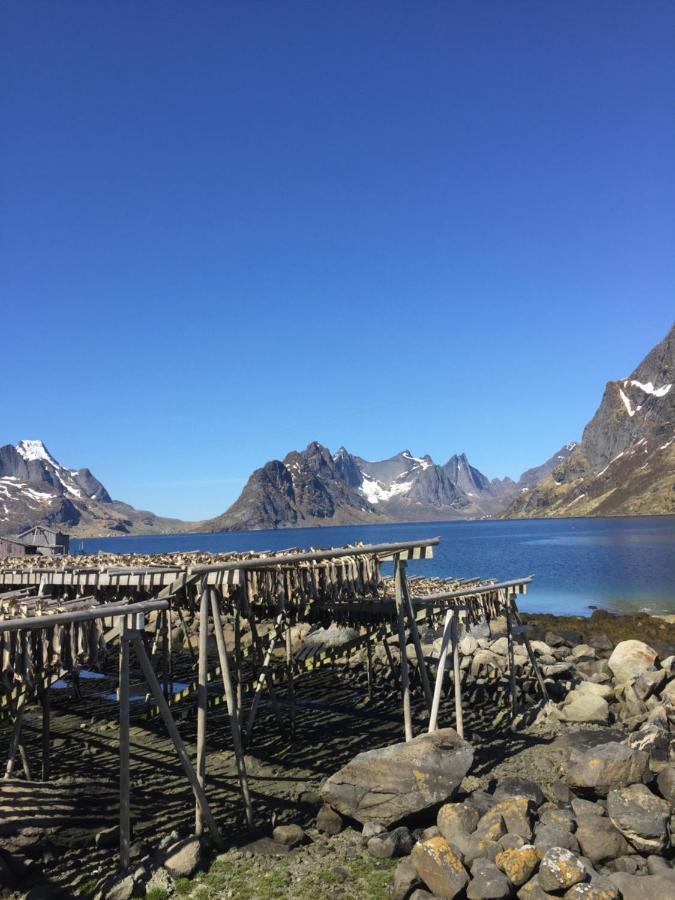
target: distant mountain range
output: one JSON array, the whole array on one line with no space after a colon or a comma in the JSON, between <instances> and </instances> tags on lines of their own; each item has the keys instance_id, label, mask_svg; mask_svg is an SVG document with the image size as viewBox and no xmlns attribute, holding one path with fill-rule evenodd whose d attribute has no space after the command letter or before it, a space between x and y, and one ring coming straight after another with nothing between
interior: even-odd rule
<instances>
[{"instance_id":1,"label":"distant mountain range","mask_svg":"<svg viewBox=\"0 0 675 900\"><path fill-rule=\"evenodd\" d=\"M675 513L675 330L675 326L626 379L608 382L599 409L586 427L580 444L569 442L543 464L524 472L516 482L509 478L489 480L462 455L453 455L441 466L428 455L414 456L409 449L382 461L367 461L342 447L335 453L314 441L303 451L292 451L282 460L273 460L253 472L238 499L220 517L197 523L159 517L114 500L88 469L69 469L58 463L39 439L0 447L0 534L15 534L35 524L60 526L75 536L186 531L247 530L339 524L378 523L492 517L524 517Z\"/></svg>"}]
</instances>

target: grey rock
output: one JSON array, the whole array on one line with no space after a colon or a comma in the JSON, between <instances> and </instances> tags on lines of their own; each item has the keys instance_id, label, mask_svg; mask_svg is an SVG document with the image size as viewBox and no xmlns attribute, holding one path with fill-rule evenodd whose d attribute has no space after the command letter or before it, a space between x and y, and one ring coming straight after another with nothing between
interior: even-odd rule
<instances>
[{"instance_id":1,"label":"grey rock","mask_svg":"<svg viewBox=\"0 0 675 900\"><path fill-rule=\"evenodd\" d=\"M381 823L371 822L366 822L363 827L362 832L362 841L365 845L373 837L386 831L384 827Z\"/></svg>"},{"instance_id":2,"label":"grey rock","mask_svg":"<svg viewBox=\"0 0 675 900\"><path fill-rule=\"evenodd\" d=\"M454 836L461 832L467 835L472 833L476 830L480 817L479 813L473 805L468 803L449 803L443 805L438 812L437 825L440 833L452 844Z\"/></svg>"},{"instance_id":3,"label":"grey rock","mask_svg":"<svg viewBox=\"0 0 675 900\"><path fill-rule=\"evenodd\" d=\"M597 793L604 794L612 788L631 784L639 781L648 770L648 754L621 743L611 742L597 746L585 751L572 748L569 754L569 762L567 776L568 783L574 787L592 789Z\"/></svg>"},{"instance_id":4,"label":"grey rock","mask_svg":"<svg viewBox=\"0 0 675 900\"><path fill-rule=\"evenodd\" d=\"M201 846L198 838L189 838L168 848L164 866L168 873L174 878L181 877L189 878L196 872L199 867L201 860Z\"/></svg>"},{"instance_id":5,"label":"grey rock","mask_svg":"<svg viewBox=\"0 0 675 900\"><path fill-rule=\"evenodd\" d=\"M633 689L636 695L640 700L645 701L654 694L660 692L666 680L667 676L666 672L662 669L656 670L648 670L641 673L635 678L632 684Z\"/></svg>"},{"instance_id":6,"label":"grey rock","mask_svg":"<svg viewBox=\"0 0 675 900\"><path fill-rule=\"evenodd\" d=\"M540 809L539 814L539 821L544 824L552 826L557 828L564 832L573 832L575 828L575 817L569 809L561 809L554 807L544 810Z\"/></svg>"},{"instance_id":7,"label":"grey rock","mask_svg":"<svg viewBox=\"0 0 675 900\"><path fill-rule=\"evenodd\" d=\"M544 795L540 787L533 781L523 778L515 776L510 776L500 780L494 792L494 797L496 801L516 796L526 797L534 806L539 807L544 803L545 799Z\"/></svg>"},{"instance_id":8,"label":"grey rock","mask_svg":"<svg viewBox=\"0 0 675 900\"><path fill-rule=\"evenodd\" d=\"M129 875L116 881L104 890L102 893L104 900L130 900L134 893L136 885L133 875Z\"/></svg>"},{"instance_id":9,"label":"grey rock","mask_svg":"<svg viewBox=\"0 0 675 900\"><path fill-rule=\"evenodd\" d=\"M556 847L561 847L573 851L579 851L579 845L575 835L570 832L554 826L538 823L535 830L535 836L534 845L544 853Z\"/></svg>"},{"instance_id":10,"label":"grey rock","mask_svg":"<svg viewBox=\"0 0 675 900\"><path fill-rule=\"evenodd\" d=\"M645 785L636 784L610 791L607 803L608 815L614 825L630 842L638 850L651 853L662 851L668 843L671 808L669 803L653 794Z\"/></svg>"},{"instance_id":11,"label":"grey rock","mask_svg":"<svg viewBox=\"0 0 675 900\"><path fill-rule=\"evenodd\" d=\"M548 800L555 803L570 803L574 795L567 784L563 781L559 779L548 783L543 786L543 792Z\"/></svg>"},{"instance_id":12,"label":"grey rock","mask_svg":"<svg viewBox=\"0 0 675 900\"><path fill-rule=\"evenodd\" d=\"M542 858L538 871L539 885L545 891L554 892L567 889L573 885L586 879L587 875L583 864L573 852L561 847L554 847L547 851Z\"/></svg>"},{"instance_id":13,"label":"grey rock","mask_svg":"<svg viewBox=\"0 0 675 900\"><path fill-rule=\"evenodd\" d=\"M589 883L578 883L567 890L564 895L564 900L620 900L620 894L618 888L614 885L606 878L598 878Z\"/></svg>"},{"instance_id":14,"label":"grey rock","mask_svg":"<svg viewBox=\"0 0 675 900\"><path fill-rule=\"evenodd\" d=\"M675 808L675 766L671 765L662 770L657 777L657 786L662 796L670 803L671 807Z\"/></svg>"},{"instance_id":15,"label":"grey rock","mask_svg":"<svg viewBox=\"0 0 675 900\"><path fill-rule=\"evenodd\" d=\"M339 813L328 804L324 803L317 816L316 825L319 832L334 836L340 833L344 827L344 822Z\"/></svg>"},{"instance_id":16,"label":"grey rock","mask_svg":"<svg viewBox=\"0 0 675 900\"><path fill-rule=\"evenodd\" d=\"M568 695L568 700L563 707L562 711L565 721L585 723L595 723L606 724L609 719L609 705L605 699L592 693L575 691Z\"/></svg>"},{"instance_id":17,"label":"grey rock","mask_svg":"<svg viewBox=\"0 0 675 900\"><path fill-rule=\"evenodd\" d=\"M662 856L650 855L647 859L647 869L649 874L653 875L658 874L673 878L675 877L675 874L667 861Z\"/></svg>"},{"instance_id":18,"label":"grey rock","mask_svg":"<svg viewBox=\"0 0 675 900\"><path fill-rule=\"evenodd\" d=\"M575 836L578 841L582 852L593 864L602 863L609 859L614 859L628 853L630 849L624 837L607 817L592 815L578 819L578 824Z\"/></svg>"},{"instance_id":19,"label":"grey rock","mask_svg":"<svg viewBox=\"0 0 675 900\"><path fill-rule=\"evenodd\" d=\"M612 873L608 879L620 890L623 900L659 900L675 900L675 878L657 875L637 876L624 873Z\"/></svg>"},{"instance_id":20,"label":"grey rock","mask_svg":"<svg viewBox=\"0 0 675 900\"><path fill-rule=\"evenodd\" d=\"M273 831L273 839L280 844L293 848L302 844L305 839L305 834L303 829L297 824L277 825Z\"/></svg>"},{"instance_id":21,"label":"grey rock","mask_svg":"<svg viewBox=\"0 0 675 900\"><path fill-rule=\"evenodd\" d=\"M472 879L466 889L467 900L505 900L511 895L511 887L506 877L493 863L483 859L477 859L471 869Z\"/></svg>"},{"instance_id":22,"label":"grey rock","mask_svg":"<svg viewBox=\"0 0 675 900\"><path fill-rule=\"evenodd\" d=\"M617 683L626 683L636 676L645 671L654 668L658 655L654 649L642 641L636 640L625 640L616 645L608 661L609 666Z\"/></svg>"},{"instance_id":23,"label":"grey rock","mask_svg":"<svg viewBox=\"0 0 675 900\"><path fill-rule=\"evenodd\" d=\"M604 816L606 812L605 806L599 802L593 802L580 798L574 798L571 803L573 813L578 818L585 816Z\"/></svg>"},{"instance_id":24,"label":"grey rock","mask_svg":"<svg viewBox=\"0 0 675 900\"><path fill-rule=\"evenodd\" d=\"M442 836L438 836L427 841L417 843L413 849L411 857L420 878L433 893L441 897L451 900L463 892L469 878L460 858L456 854Z\"/></svg>"},{"instance_id":25,"label":"grey rock","mask_svg":"<svg viewBox=\"0 0 675 900\"><path fill-rule=\"evenodd\" d=\"M415 889L421 886L421 880L418 875L412 860L408 857L400 862L397 866L394 873L392 893L392 900L406 900Z\"/></svg>"},{"instance_id":26,"label":"grey rock","mask_svg":"<svg viewBox=\"0 0 675 900\"><path fill-rule=\"evenodd\" d=\"M321 790L322 798L341 814L354 818L363 824L367 821L381 822L385 827L409 815L425 810L450 799L473 763L473 750L451 727L428 734L422 734L410 741L360 753L325 782Z\"/></svg>"}]
</instances>

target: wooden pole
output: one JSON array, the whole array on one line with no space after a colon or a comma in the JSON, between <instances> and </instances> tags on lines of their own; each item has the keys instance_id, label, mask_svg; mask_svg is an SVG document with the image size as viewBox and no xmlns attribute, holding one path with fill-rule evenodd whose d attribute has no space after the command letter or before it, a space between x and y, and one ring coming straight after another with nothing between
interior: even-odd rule
<instances>
[{"instance_id":1,"label":"wooden pole","mask_svg":"<svg viewBox=\"0 0 675 900\"><path fill-rule=\"evenodd\" d=\"M18 700L13 733L9 746L8 755L4 776L5 780L11 778L14 769L16 754L19 748L23 723L26 702L25 695L21 695Z\"/></svg>"},{"instance_id":2,"label":"wooden pole","mask_svg":"<svg viewBox=\"0 0 675 900\"><path fill-rule=\"evenodd\" d=\"M431 733L437 729L437 721L444 677L448 646L450 640L451 628L452 611L448 610L445 617L444 628L442 637L441 648L438 661L432 705L430 715L428 731Z\"/></svg>"},{"instance_id":3,"label":"wooden pole","mask_svg":"<svg viewBox=\"0 0 675 900\"><path fill-rule=\"evenodd\" d=\"M161 639L162 665L162 683L164 695L168 702L170 695L169 679L170 658L168 641L170 629L168 618L169 614L169 610L167 609L160 613L161 619L161 627L160 631Z\"/></svg>"},{"instance_id":4,"label":"wooden pole","mask_svg":"<svg viewBox=\"0 0 675 900\"><path fill-rule=\"evenodd\" d=\"M230 672L229 664L219 611L217 593L212 587L209 591L210 595L211 612L213 620L220 665L223 676L224 693L227 707L234 752L245 810L247 824L249 832L253 834L255 829L254 825L252 805L250 796L241 737L240 726Z\"/></svg>"},{"instance_id":5,"label":"wooden pole","mask_svg":"<svg viewBox=\"0 0 675 900\"><path fill-rule=\"evenodd\" d=\"M507 624L507 635L508 655L511 708L511 712L513 719L517 715L518 705L516 677L514 653L512 627L512 618L508 590L504 591L504 601Z\"/></svg>"},{"instance_id":6,"label":"wooden pole","mask_svg":"<svg viewBox=\"0 0 675 900\"><path fill-rule=\"evenodd\" d=\"M369 627L366 633L366 649L367 657L366 661L367 677L367 693L369 701L371 701L373 696L373 668L372 651L371 632Z\"/></svg>"},{"instance_id":7,"label":"wooden pole","mask_svg":"<svg viewBox=\"0 0 675 900\"><path fill-rule=\"evenodd\" d=\"M246 729L246 743L250 742L258 707L266 680L268 683L268 689L271 685L271 681L266 677L268 672L276 642L280 635L280 630L284 617L284 612L278 614L275 624L275 631L270 640L265 657L263 661L256 685L253 698L249 712Z\"/></svg>"},{"instance_id":8,"label":"wooden pole","mask_svg":"<svg viewBox=\"0 0 675 900\"><path fill-rule=\"evenodd\" d=\"M197 715L197 758L196 767L198 780L203 790L205 782L206 760L206 732L208 693L207 675L208 661L207 657L209 605L209 594L204 580L201 588L200 603L198 657ZM203 833L202 806L197 802L195 808L195 834L199 836Z\"/></svg>"},{"instance_id":9,"label":"wooden pole","mask_svg":"<svg viewBox=\"0 0 675 900\"><path fill-rule=\"evenodd\" d=\"M408 661L407 656L403 601L401 583L401 562L396 555L394 564L395 570L395 599L397 611L400 659L401 685L405 738L406 742L411 741L413 736L411 710Z\"/></svg>"},{"instance_id":10,"label":"wooden pole","mask_svg":"<svg viewBox=\"0 0 675 900\"><path fill-rule=\"evenodd\" d=\"M408 589L406 574L406 561L399 560L399 569L401 585L401 594L405 607L418 663L418 668L428 709L431 713L432 703L432 695L426 663L419 635L415 613L413 609Z\"/></svg>"},{"instance_id":11,"label":"wooden pole","mask_svg":"<svg viewBox=\"0 0 675 900\"><path fill-rule=\"evenodd\" d=\"M456 720L456 731L461 738L464 738L463 716L461 682L459 646L458 611L454 610L452 615L451 624L451 636L453 656L453 670Z\"/></svg>"},{"instance_id":12,"label":"wooden pole","mask_svg":"<svg viewBox=\"0 0 675 900\"><path fill-rule=\"evenodd\" d=\"M49 685L43 685L41 689L42 723L42 759L41 776L43 781L48 781L50 777L50 690Z\"/></svg>"},{"instance_id":13,"label":"wooden pole","mask_svg":"<svg viewBox=\"0 0 675 900\"><path fill-rule=\"evenodd\" d=\"M125 621L120 640L119 673L119 737L120 771L119 785L120 801L120 865L122 870L126 870L130 864L130 767L129 756L130 734L129 716L130 706L130 681L129 666L130 648L127 628Z\"/></svg>"},{"instance_id":14,"label":"wooden pole","mask_svg":"<svg viewBox=\"0 0 675 900\"><path fill-rule=\"evenodd\" d=\"M243 591L243 598L246 603L246 615L249 623L256 661L259 667L259 679L262 674L264 667L265 654L263 653L261 640L257 630L255 614L246 601L246 596L245 592L246 588L244 582ZM283 721L276 697L276 692L271 680L267 685L273 711L280 728L283 728ZM248 724L246 728L245 737L247 744L250 739L250 729L252 726L251 714L249 710ZM261 687L266 683L264 678ZM254 695L254 702L257 702Z\"/></svg>"},{"instance_id":15,"label":"wooden pole","mask_svg":"<svg viewBox=\"0 0 675 900\"><path fill-rule=\"evenodd\" d=\"M537 660L526 632L524 630L523 635L526 648L531 664L536 676L541 694L545 702L548 702L549 698L548 692L543 679ZM516 605L515 595L512 595L510 599L514 617L518 625L522 628L527 628L523 624Z\"/></svg>"},{"instance_id":16,"label":"wooden pole","mask_svg":"<svg viewBox=\"0 0 675 900\"><path fill-rule=\"evenodd\" d=\"M136 631L132 639L132 642L145 677L157 704L160 713L171 738L185 773L190 783L196 799L202 810L203 819L209 829L216 848L222 850L224 846L221 835L208 803L204 790L196 774L174 721L169 707L163 695L159 682L148 657L142 640Z\"/></svg>"},{"instance_id":17,"label":"wooden pole","mask_svg":"<svg viewBox=\"0 0 675 900\"><path fill-rule=\"evenodd\" d=\"M283 613L284 617L285 635L285 653L287 688L287 698L289 714L290 739L293 740L295 736L295 698L293 668L291 625L291 617L284 584L283 571L280 575L279 606L279 611Z\"/></svg>"},{"instance_id":18,"label":"wooden pole","mask_svg":"<svg viewBox=\"0 0 675 900\"><path fill-rule=\"evenodd\" d=\"M240 729L241 728L243 704L242 663L241 640L241 614L238 599L236 595L233 602L234 614L234 664L236 676L236 714Z\"/></svg>"}]
</instances>

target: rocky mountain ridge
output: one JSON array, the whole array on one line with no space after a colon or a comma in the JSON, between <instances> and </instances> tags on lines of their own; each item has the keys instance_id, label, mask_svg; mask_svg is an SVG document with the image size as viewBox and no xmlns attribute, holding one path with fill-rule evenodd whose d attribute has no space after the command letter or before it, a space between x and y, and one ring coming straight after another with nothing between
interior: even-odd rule
<instances>
[{"instance_id":1,"label":"rocky mountain ridge","mask_svg":"<svg viewBox=\"0 0 675 900\"><path fill-rule=\"evenodd\" d=\"M377 523L490 517L498 514L529 484L534 471L548 472L576 446L569 443L539 468L525 473L526 481L515 482L509 478L491 480L469 463L466 454L454 455L443 465L436 464L429 455L416 457L407 449L385 460L369 461L353 454L343 447L333 454L319 442L311 442L303 452L293 451L282 460L273 460L254 471L237 501L222 515L198 526L203 531L244 530L341 524Z\"/></svg>"},{"instance_id":2,"label":"rocky mountain ridge","mask_svg":"<svg viewBox=\"0 0 675 900\"><path fill-rule=\"evenodd\" d=\"M127 504L113 500L107 490L88 468L70 469L61 465L49 452L42 440L22 440L14 446L10 444L0 447L0 535L15 535L36 524L59 527L76 536L175 531L182 530L186 524L178 520L159 517L150 512L136 510Z\"/></svg>"},{"instance_id":3,"label":"rocky mountain ridge","mask_svg":"<svg viewBox=\"0 0 675 900\"><path fill-rule=\"evenodd\" d=\"M600 406L584 430L581 443L546 476L517 497L504 513L504 517L670 514L675 513L675 346L675 327L662 339L627 378L607 383Z\"/></svg>"}]
</instances>

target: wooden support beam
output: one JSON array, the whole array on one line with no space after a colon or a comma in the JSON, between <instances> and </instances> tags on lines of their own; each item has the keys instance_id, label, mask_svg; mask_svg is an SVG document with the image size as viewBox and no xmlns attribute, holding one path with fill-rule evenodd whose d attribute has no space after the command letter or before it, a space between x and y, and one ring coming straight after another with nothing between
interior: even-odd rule
<instances>
[{"instance_id":1,"label":"wooden support beam","mask_svg":"<svg viewBox=\"0 0 675 900\"><path fill-rule=\"evenodd\" d=\"M120 642L119 669L119 755L120 774L119 783L120 805L120 866L122 870L128 869L130 862L130 837L131 833L130 812L130 759L129 755L130 735L129 715L130 707L130 677L129 668L130 648L128 632L125 623L122 627Z\"/></svg>"},{"instance_id":2,"label":"wooden support beam","mask_svg":"<svg viewBox=\"0 0 675 900\"><path fill-rule=\"evenodd\" d=\"M224 846L222 838L216 822L211 811L206 795L193 767L168 705L163 695L159 682L148 657L142 639L135 633L132 642L137 656L147 682L158 706L160 713L171 738L185 773L191 785L194 795L202 810L202 817L210 832L213 842L217 849L222 850Z\"/></svg>"},{"instance_id":3,"label":"wooden support beam","mask_svg":"<svg viewBox=\"0 0 675 900\"><path fill-rule=\"evenodd\" d=\"M412 636L418 664L418 669L428 709L431 713L432 704L433 700L425 657L423 652L418 630L416 616L413 609L408 589L406 574L406 562L402 560L398 560L398 571L401 584L400 586L401 594L404 603L410 630Z\"/></svg>"},{"instance_id":4,"label":"wooden support beam","mask_svg":"<svg viewBox=\"0 0 675 900\"><path fill-rule=\"evenodd\" d=\"M4 775L4 779L11 779L14 769L16 756L21 740L21 734L23 723L25 710L26 698L25 694L21 694L17 702L17 705L13 732L9 747L7 761Z\"/></svg>"},{"instance_id":5,"label":"wooden support beam","mask_svg":"<svg viewBox=\"0 0 675 900\"><path fill-rule=\"evenodd\" d=\"M395 572L395 595L399 641L402 702L405 738L406 742L411 741L413 736L412 725L408 661L406 649L406 639L404 613L404 605L401 584L401 561L396 557L394 562Z\"/></svg>"},{"instance_id":6,"label":"wooden support beam","mask_svg":"<svg viewBox=\"0 0 675 900\"><path fill-rule=\"evenodd\" d=\"M239 717L230 672L229 664L220 616L217 591L213 588L209 588L211 611L223 681L224 693L227 707L234 752L244 805L248 829L252 835L255 830L253 812L249 790L242 743Z\"/></svg>"},{"instance_id":7,"label":"wooden support beam","mask_svg":"<svg viewBox=\"0 0 675 900\"><path fill-rule=\"evenodd\" d=\"M504 594L505 598L504 603L506 615L507 627L507 645L508 651L509 681L511 705L511 711L512 719L516 717L518 710L518 702L515 663L512 628L512 614L509 599L508 590L505 589Z\"/></svg>"},{"instance_id":8,"label":"wooden support beam","mask_svg":"<svg viewBox=\"0 0 675 900\"><path fill-rule=\"evenodd\" d=\"M430 714L428 731L431 733L437 729L438 712L442 693L442 687L444 678L448 647L451 634L451 625L452 611L447 611L445 617L444 626L437 668L432 706Z\"/></svg>"},{"instance_id":9,"label":"wooden support beam","mask_svg":"<svg viewBox=\"0 0 675 900\"><path fill-rule=\"evenodd\" d=\"M548 703L549 697L548 692L546 687L526 630L525 629L523 636L527 652L538 683L538 685L544 701ZM510 605L515 619L519 626L523 627L515 599L515 594L511 594L509 600Z\"/></svg>"},{"instance_id":10,"label":"wooden support beam","mask_svg":"<svg viewBox=\"0 0 675 900\"><path fill-rule=\"evenodd\" d=\"M464 738L462 699L461 680L460 657L459 650L459 619L457 610L453 610L451 621L451 638L453 657L453 673L455 705L456 731L461 738Z\"/></svg>"},{"instance_id":11,"label":"wooden support beam","mask_svg":"<svg viewBox=\"0 0 675 900\"><path fill-rule=\"evenodd\" d=\"M205 783L206 757L206 732L208 697L208 683L207 679L208 661L207 653L208 643L209 598L208 590L204 580L201 587L199 623L198 681L197 694L197 757L196 768L198 781L203 791ZM195 834L200 836L203 832L202 808L198 801L195 807Z\"/></svg>"},{"instance_id":12,"label":"wooden support beam","mask_svg":"<svg viewBox=\"0 0 675 900\"><path fill-rule=\"evenodd\" d=\"M42 686L40 693L40 697L42 710L42 732L41 736L42 742L41 777L43 781L48 781L50 777L50 688L48 684Z\"/></svg>"},{"instance_id":13,"label":"wooden support beam","mask_svg":"<svg viewBox=\"0 0 675 900\"><path fill-rule=\"evenodd\" d=\"M247 723L245 736L247 745L250 743L258 707L261 697L263 689L267 681L268 687L271 687L271 679L267 678L268 671L271 663L272 656L277 640L279 639L285 614L282 612L277 615L275 623L275 630L269 642L256 684L254 695L249 712Z\"/></svg>"}]
</instances>

